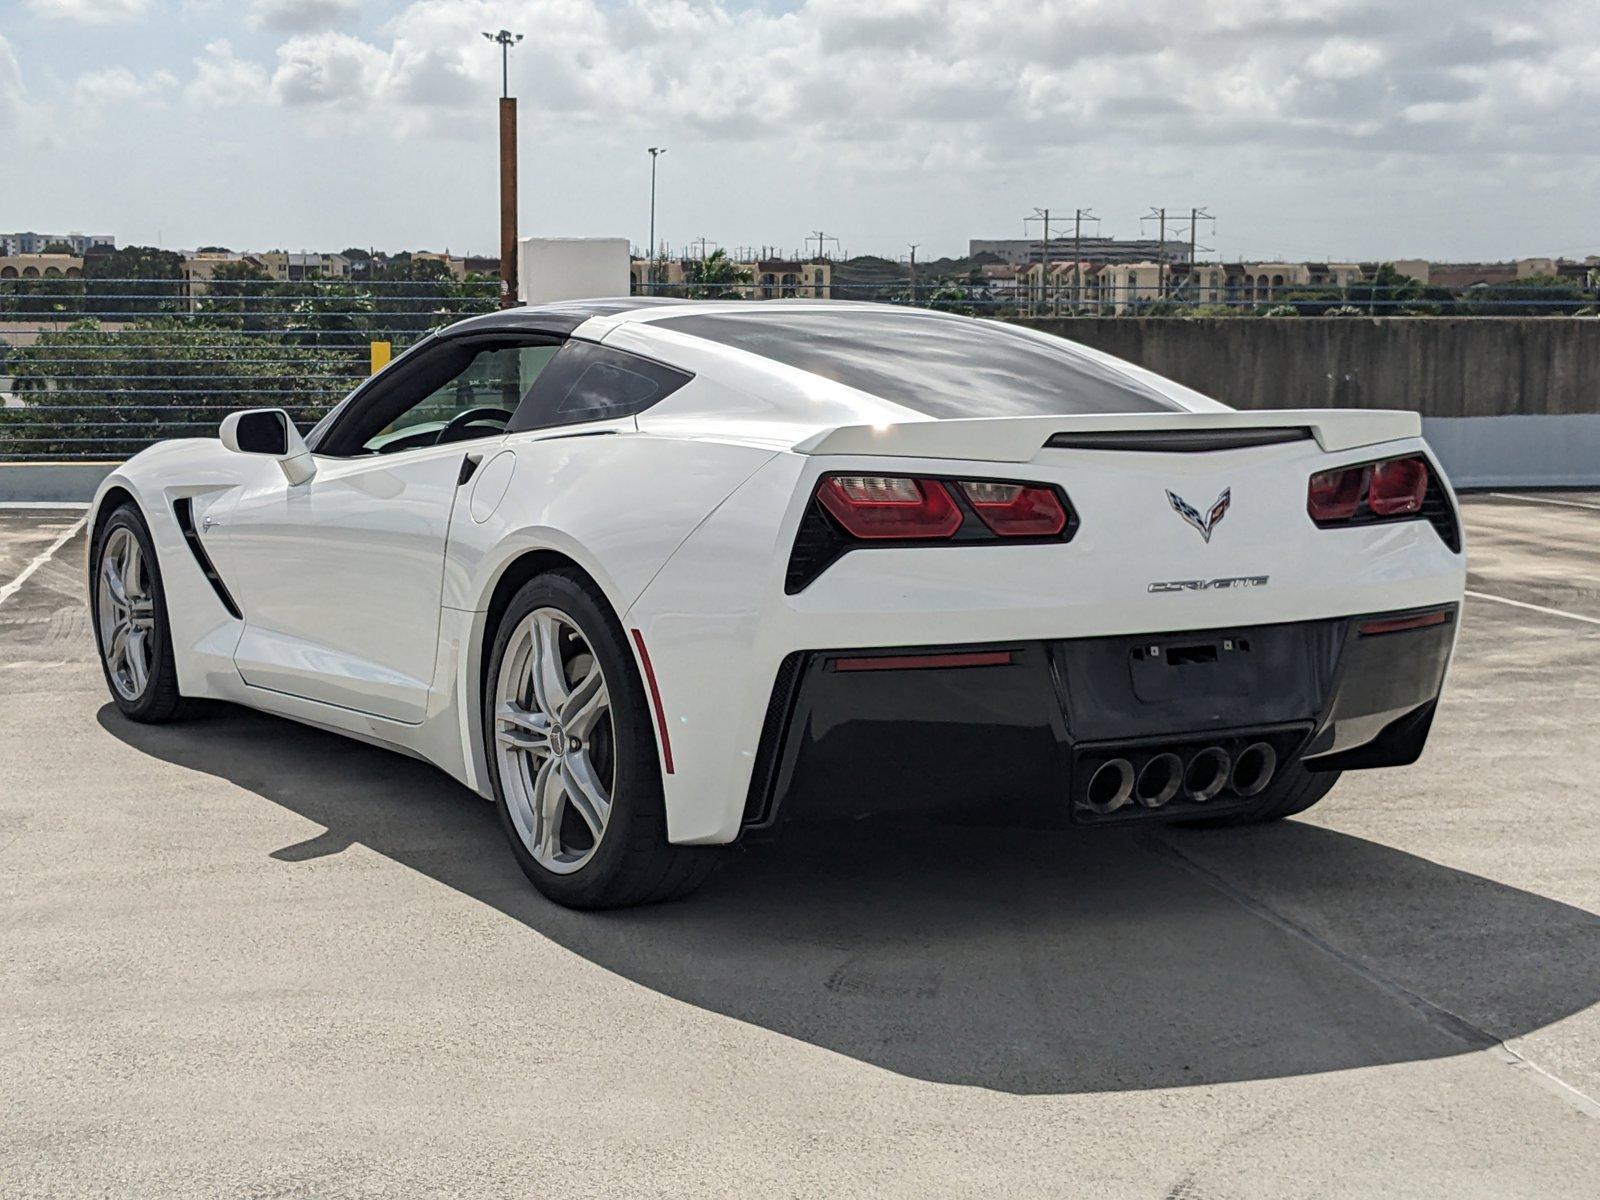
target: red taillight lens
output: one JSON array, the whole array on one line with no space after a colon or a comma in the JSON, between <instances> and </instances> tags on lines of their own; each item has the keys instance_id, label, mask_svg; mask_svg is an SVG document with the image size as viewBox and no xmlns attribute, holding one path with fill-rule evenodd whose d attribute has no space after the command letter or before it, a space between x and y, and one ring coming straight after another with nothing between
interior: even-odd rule
<instances>
[{"instance_id":1,"label":"red taillight lens","mask_svg":"<svg viewBox=\"0 0 1600 1200\"><path fill-rule=\"evenodd\" d=\"M824 508L853 536L863 539L939 539L951 537L962 525L962 515L943 484L939 481L887 476L845 475L826 477L819 486L817 497Z\"/></svg>"},{"instance_id":2,"label":"red taillight lens","mask_svg":"<svg viewBox=\"0 0 1600 1200\"><path fill-rule=\"evenodd\" d=\"M1002 537L1055 536L1065 528L1066 514L1053 489L1018 484L983 481L962 481L960 487L976 513L991 531Z\"/></svg>"},{"instance_id":3,"label":"red taillight lens","mask_svg":"<svg viewBox=\"0 0 1600 1200\"><path fill-rule=\"evenodd\" d=\"M1365 490L1368 467L1366 465L1317 473L1310 478L1307 511L1314 521L1321 522L1347 520L1355 515Z\"/></svg>"},{"instance_id":4,"label":"red taillight lens","mask_svg":"<svg viewBox=\"0 0 1600 1200\"><path fill-rule=\"evenodd\" d=\"M1414 457L1389 460L1373 465L1368 491L1368 505L1374 514L1380 516L1410 515L1421 511L1428 484L1428 469L1423 459Z\"/></svg>"}]
</instances>

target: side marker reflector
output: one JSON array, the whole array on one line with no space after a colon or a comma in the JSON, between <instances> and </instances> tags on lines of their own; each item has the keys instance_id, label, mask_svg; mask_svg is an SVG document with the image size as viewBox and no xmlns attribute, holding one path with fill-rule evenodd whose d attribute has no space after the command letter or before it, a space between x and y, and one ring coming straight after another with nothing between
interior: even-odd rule
<instances>
[{"instance_id":1,"label":"side marker reflector","mask_svg":"<svg viewBox=\"0 0 1600 1200\"><path fill-rule=\"evenodd\" d=\"M1377 619L1364 622L1358 626L1358 632L1363 636L1371 636L1435 626L1449 622L1451 614L1447 609L1408 616Z\"/></svg>"},{"instance_id":2,"label":"side marker reflector","mask_svg":"<svg viewBox=\"0 0 1600 1200\"><path fill-rule=\"evenodd\" d=\"M985 651L919 655L868 656L837 658L832 661L834 671L839 672L964 668L1010 665L1014 659L1011 651Z\"/></svg>"},{"instance_id":3,"label":"side marker reflector","mask_svg":"<svg viewBox=\"0 0 1600 1200\"><path fill-rule=\"evenodd\" d=\"M661 742L663 765L666 774L674 774L674 765L667 722L654 670L641 631L635 627L631 632L639 654L652 704Z\"/></svg>"}]
</instances>

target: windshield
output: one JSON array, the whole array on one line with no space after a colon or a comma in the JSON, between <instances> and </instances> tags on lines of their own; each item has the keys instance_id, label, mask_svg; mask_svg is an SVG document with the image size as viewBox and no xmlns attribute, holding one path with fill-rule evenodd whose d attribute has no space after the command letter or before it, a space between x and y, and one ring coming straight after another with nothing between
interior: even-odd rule
<instances>
[{"instance_id":1,"label":"windshield","mask_svg":"<svg viewBox=\"0 0 1600 1200\"><path fill-rule=\"evenodd\" d=\"M750 352L869 393L929 416L940 418L1182 411L1182 406L1146 384L1075 350L1064 340L1057 345L1001 323L925 313L848 309L835 312L758 311L673 317L658 322L663 327Z\"/></svg>"}]
</instances>

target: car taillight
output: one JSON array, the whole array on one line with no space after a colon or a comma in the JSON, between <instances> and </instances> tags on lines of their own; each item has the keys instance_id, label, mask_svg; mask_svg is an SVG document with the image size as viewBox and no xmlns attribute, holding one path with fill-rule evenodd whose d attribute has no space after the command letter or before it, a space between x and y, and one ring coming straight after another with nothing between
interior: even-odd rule
<instances>
[{"instance_id":1,"label":"car taillight","mask_svg":"<svg viewBox=\"0 0 1600 1200\"><path fill-rule=\"evenodd\" d=\"M1421 511L1428 484L1428 468L1421 458L1411 457L1388 460L1374 465L1368 489L1368 504L1374 514L1381 516L1410 515Z\"/></svg>"},{"instance_id":2,"label":"car taillight","mask_svg":"<svg viewBox=\"0 0 1600 1200\"><path fill-rule=\"evenodd\" d=\"M960 487L977 515L992 532L1003 537L1048 537L1060 534L1066 524L1066 513L1053 489L1020 484L985 481L962 481Z\"/></svg>"},{"instance_id":3,"label":"car taillight","mask_svg":"<svg viewBox=\"0 0 1600 1200\"><path fill-rule=\"evenodd\" d=\"M1313 521L1322 526L1422 514L1430 480L1430 472L1426 461L1419 456L1408 456L1316 473L1309 480L1307 510Z\"/></svg>"},{"instance_id":4,"label":"car taillight","mask_svg":"<svg viewBox=\"0 0 1600 1200\"><path fill-rule=\"evenodd\" d=\"M951 537L962 525L962 516L942 481L891 476L841 475L824 478L816 494L823 507L853 536L863 539L943 539Z\"/></svg>"},{"instance_id":5,"label":"car taillight","mask_svg":"<svg viewBox=\"0 0 1600 1200\"><path fill-rule=\"evenodd\" d=\"M1315 474L1311 477L1308 493L1308 514L1317 522L1341 521L1354 517L1366 487L1368 466L1359 466Z\"/></svg>"}]
</instances>

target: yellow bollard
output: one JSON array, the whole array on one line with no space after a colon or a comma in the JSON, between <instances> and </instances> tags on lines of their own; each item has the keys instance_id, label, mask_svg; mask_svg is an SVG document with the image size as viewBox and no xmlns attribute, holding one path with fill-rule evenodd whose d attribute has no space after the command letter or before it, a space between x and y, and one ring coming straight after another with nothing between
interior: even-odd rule
<instances>
[{"instance_id":1,"label":"yellow bollard","mask_svg":"<svg viewBox=\"0 0 1600 1200\"><path fill-rule=\"evenodd\" d=\"M370 363L371 373L375 374L390 362L392 355L392 343L388 341L371 341L370 346Z\"/></svg>"}]
</instances>

